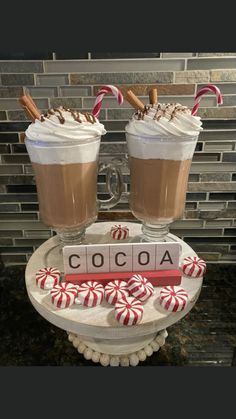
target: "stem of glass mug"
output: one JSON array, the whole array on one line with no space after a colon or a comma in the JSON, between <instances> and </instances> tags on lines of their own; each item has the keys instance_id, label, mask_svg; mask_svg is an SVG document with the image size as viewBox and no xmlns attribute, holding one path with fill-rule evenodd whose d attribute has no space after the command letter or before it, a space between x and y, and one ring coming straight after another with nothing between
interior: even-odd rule
<instances>
[{"instance_id":1,"label":"stem of glass mug","mask_svg":"<svg viewBox=\"0 0 236 419\"><path fill-rule=\"evenodd\" d=\"M115 206L119 201L121 197L123 184L121 171L120 170L115 164L109 163L101 163L99 167L98 174L102 171L106 170L107 172L106 184L107 190L111 196L109 199L105 200L98 200L99 209L109 209ZM115 185L115 189L114 191L114 186L112 183L112 179L113 175L115 175L116 181Z\"/></svg>"},{"instance_id":2,"label":"stem of glass mug","mask_svg":"<svg viewBox=\"0 0 236 419\"><path fill-rule=\"evenodd\" d=\"M59 229L55 229L60 241L63 245L67 245L72 244L70 245L77 244L82 244L84 240L85 236L85 228L81 228L80 230L68 231Z\"/></svg>"},{"instance_id":3,"label":"stem of glass mug","mask_svg":"<svg viewBox=\"0 0 236 419\"><path fill-rule=\"evenodd\" d=\"M142 228L142 233L143 233L142 237L142 241L147 242L151 242L156 241L161 242L165 242L168 234L169 232L169 224L151 224L144 222L143 221Z\"/></svg>"}]
</instances>

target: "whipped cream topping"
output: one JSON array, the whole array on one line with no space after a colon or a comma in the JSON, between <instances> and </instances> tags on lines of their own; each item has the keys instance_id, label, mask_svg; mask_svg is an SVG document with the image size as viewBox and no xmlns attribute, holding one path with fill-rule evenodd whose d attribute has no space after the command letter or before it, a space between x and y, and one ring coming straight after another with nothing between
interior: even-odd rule
<instances>
[{"instance_id":1,"label":"whipped cream topping","mask_svg":"<svg viewBox=\"0 0 236 419\"><path fill-rule=\"evenodd\" d=\"M103 124L100 123L99 120L90 113L74 111L62 107L55 109L51 109L46 113L41 115L41 120L36 119L35 122L30 124L26 131L26 137L32 140L48 141L56 143L69 140L76 141L82 141L106 134L106 131Z\"/></svg>"},{"instance_id":2,"label":"whipped cream topping","mask_svg":"<svg viewBox=\"0 0 236 419\"><path fill-rule=\"evenodd\" d=\"M167 136L160 141L159 137L154 137L136 136L126 133L126 138L128 147L129 155L136 158L143 159L151 159L172 160L176 160L181 161L191 159L193 155L195 149L196 143L196 137L177 137L173 140Z\"/></svg>"},{"instance_id":3,"label":"whipped cream topping","mask_svg":"<svg viewBox=\"0 0 236 419\"><path fill-rule=\"evenodd\" d=\"M143 111L137 111L126 126L126 130L129 134L149 136L159 135L168 136L168 135L192 137L197 136L202 129L202 123L200 117L191 115L191 110L187 107L177 103L165 104L158 103L154 105L146 105Z\"/></svg>"}]
</instances>

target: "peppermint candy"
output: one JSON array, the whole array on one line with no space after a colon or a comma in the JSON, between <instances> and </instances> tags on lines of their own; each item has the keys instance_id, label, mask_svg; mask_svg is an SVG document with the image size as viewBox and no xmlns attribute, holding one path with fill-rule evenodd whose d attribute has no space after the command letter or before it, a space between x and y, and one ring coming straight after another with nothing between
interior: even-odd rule
<instances>
[{"instance_id":1,"label":"peppermint candy","mask_svg":"<svg viewBox=\"0 0 236 419\"><path fill-rule=\"evenodd\" d=\"M36 285L42 289L47 290L52 289L55 285L59 284L61 272L56 268L48 267L38 270L36 273L35 280L36 278Z\"/></svg>"},{"instance_id":2,"label":"peppermint candy","mask_svg":"<svg viewBox=\"0 0 236 419\"><path fill-rule=\"evenodd\" d=\"M111 237L115 240L123 240L127 238L128 238L129 234L129 230L127 226L115 225L111 228L110 233Z\"/></svg>"},{"instance_id":3,"label":"peppermint candy","mask_svg":"<svg viewBox=\"0 0 236 419\"><path fill-rule=\"evenodd\" d=\"M84 306L89 307L94 307L100 304L103 300L105 291L103 285L95 281L90 281L82 283L78 287L78 294L77 298Z\"/></svg>"},{"instance_id":4,"label":"peppermint candy","mask_svg":"<svg viewBox=\"0 0 236 419\"><path fill-rule=\"evenodd\" d=\"M182 266L182 270L185 275L195 278L198 277L202 277L206 270L206 262L202 259L196 256L189 256L184 259Z\"/></svg>"},{"instance_id":5,"label":"peppermint candy","mask_svg":"<svg viewBox=\"0 0 236 419\"><path fill-rule=\"evenodd\" d=\"M73 284L67 282L63 282L59 284L54 286L50 293L51 295L51 300L52 304L56 306L58 308L65 308L71 306L74 302L77 295L77 288L78 287Z\"/></svg>"},{"instance_id":6,"label":"peppermint candy","mask_svg":"<svg viewBox=\"0 0 236 419\"><path fill-rule=\"evenodd\" d=\"M125 281L121 280L116 280L109 282L105 287L105 297L108 303L113 305L116 304L117 301L125 297L127 297L129 296L129 292L127 287L127 283Z\"/></svg>"},{"instance_id":7,"label":"peppermint candy","mask_svg":"<svg viewBox=\"0 0 236 419\"><path fill-rule=\"evenodd\" d=\"M139 274L134 274L129 280L127 284L130 294L137 298L138 300L143 301L144 301L151 297L154 293L154 288L152 284L144 277L143 277Z\"/></svg>"},{"instance_id":8,"label":"peppermint candy","mask_svg":"<svg viewBox=\"0 0 236 419\"><path fill-rule=\"evenodd\" d=\"M164 308L169 311L175 312L180 311L184 309L187 303L188 299L188 295L186 291L182 288L178 286L166 286L161 289L160 294L160 305Z\"/></svg>"},{"instance_id":9,"label":"peppermint candy","mask_svg":"<svg viewBox=\"0 0 236 419\"><path fill-rule=\"evenodd\" d=\"M154 293L154 289L153 285L149 282L147 278L143 277L142 278L141 282L142 282L144 286L146 291L146 295L138 299L142 300L140 301L145 301L151 297Z\"/></svg>"},{"instance_id":10,"label":"peppermint candy","mask_svg":"<svg viewBox=\"0 0 236 419\"><path fill-rule=\"evenodd\" d=\"M115 317L117 321L123 325L130 326L134 325L140 322L142 318L144 309L143 308L142 303L135 298L133 297L125 297L117 301L117 302L115 306Z\"/></svg>"}]
</instances>

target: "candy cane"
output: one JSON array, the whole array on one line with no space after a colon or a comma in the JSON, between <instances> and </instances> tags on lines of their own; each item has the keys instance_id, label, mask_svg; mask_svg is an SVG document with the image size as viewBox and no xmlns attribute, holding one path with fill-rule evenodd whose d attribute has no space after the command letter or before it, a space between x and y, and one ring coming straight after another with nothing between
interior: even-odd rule
<instances>
[{"instance_id":1,"label":"candy cane","mask_svg":"<svg viewBox=\"0 0 236 419\"><path fill-rule=\"evenodd\" d=\"M195 116L197 112L200 105L200 101L202 96L207 93L210 92L212 92L216 94L217 99L217 103L218 105L222 105L223 104L223 100L222 95L218 87L214 85L210 84L208 84L198 91L195 97L195 99L194 106L193 106L191 114L194 116Z\"/></svg>"},{"instance_id":2,"label":"candy cane","mask_svg":"<svg viewBox=\"0 0 236 419\"><path fill-rule=\"evenodd\" d=\"M123 96L119 89L116 87L112 85L105 85L98 91L94 106L92 112L92 114L96 117L98 117L101 109L103 97L108 93L112 93L116 98L120 106L123 102Z\"/></svg>"}]
</instances>

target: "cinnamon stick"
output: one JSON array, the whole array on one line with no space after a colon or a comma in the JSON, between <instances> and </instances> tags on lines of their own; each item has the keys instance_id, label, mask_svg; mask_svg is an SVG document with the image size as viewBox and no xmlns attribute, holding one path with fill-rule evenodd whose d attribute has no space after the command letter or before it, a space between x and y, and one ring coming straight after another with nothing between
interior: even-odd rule
<instances>
[{"instance_id":1,"label":"cinnamon stick","mask_svg":"<svg viewBox=\"0 0 236 419\"><path fill-rule=\"evenodd\" d=\"M30 95L22 95L19 99L19 101L22 107L34 123L35 119L40 119L41 117L40 111L38 109L35 103Z\"/></svg>"},{"instance_id":2,"label":"cinnamon stick","mask_svg":"<svg viewBox=\"0 0 236 419\"><path fill-rule=\"evenodd\" d=\"M26 95L29 100L34 108L38 110L38 113L39 111L36 104L33 99L30 95L30 94L27 93Z\"/></svg>"},{"instance_id":3,"label":"cinnamon stick","mask_svg":"<svg viewBox=\"0 0 236 419\"><path fill-rule=\"evenodd\" d=\"M125 94L125 99L137 110L143 111L145 107L144 105L138 98L131 90L128 90Z\"/></svg>"},{"instance_id":4,"label":"cinnamon stick","mask_svg":"<svg viewBox=\"0 0 236 419\"><path fill-rule=\"evenodd\" d=\"M156 88L152 88L149 92L149 101L151 105L155 105L157 103L158 99L157 89Z\"/></svg>"}]
</instances>

